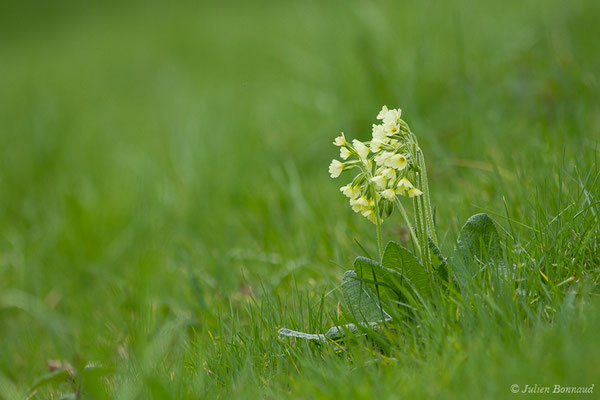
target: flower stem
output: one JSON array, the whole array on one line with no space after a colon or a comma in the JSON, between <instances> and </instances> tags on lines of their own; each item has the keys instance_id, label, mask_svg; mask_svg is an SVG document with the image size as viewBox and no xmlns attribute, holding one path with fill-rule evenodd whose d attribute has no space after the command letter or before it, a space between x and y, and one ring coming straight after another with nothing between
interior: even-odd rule
<instances>
[{"instance_id":1,"label":"flower stem","mask_svg":"<svg viewBox=\"0 0 600 400\"><path fill-rule=\"evenodd\" d=\"M431 238L436 245L438 245L437 236L435 231L435 227L433 219L433 214L431 208L431 203L429 193L428 183L427 176L426 167L423 153L422 153L421 149L418 149L419 161L420 167L422 172L421 177L422 184L421 184L424 195L424 206L427 217L428 231Z\"/></svg>"},{"instance_id":2,"label":"flower stem","mask_svg":"<svg viewBox=\"0 0 600 400\"><path fill-rule=\"evenodd\" d=\"M379 255L379 263L383 265L383 253L381 229L382 221L381 217L379 213L379 206L374 188L373 189L374 193L376 218L377 236L377 240ZM377 297L379 301L379 305L382 311L380 293L378 283L375 286ZM371 270L373 277L374 282L377 282L377 278L375 268L371 267Z\"/></svg>"},{"instance_id":3,"label":"flower stem","mask_svg":"<svg viewBox=\"0 0 600 400\"><path fill-rule=\"evenodd\" d=\"M429 271L429 262L427 242L427 229L425 225L424 214L420 201L420 197L413 198L413 202L415 218L417 227L417 232L421 249L421 259L425 268L425 269Z\"/></svg>"},{"instance_id":4,"label":"flower stem","mask_svg":"<svg viewBox=\"0 0 600 400\"><path fill-rule=\"evenodd\" d=\"M381 232L381 223L379 219L378 218L377 229L377 233L378 247L380 258L380 263L384 262L383 261L383 250Z\"/></svg>"},{"instance_id":5,"label":"flower stem","mask_svg":"<svg viewBox=\"0 0 600 400\"><path fill-rule=\"evenodd\" d=\"M425 200L422 195L418 197L417 202L419 204L420 212L422 216L422 229L423 227L422 236L422 245L423 249L422 253L423 257L422 258L425 266L428 271L431 271L430 267L432 266L431 261L430 253L428 243L428 221L429 219L427 213L425 204Z\"/></svg>"},{"instance_id":6,"label":"flower stem","mask_svg":"<svg viewBox=\"0 0 600 400\"><path fill-rule=\"evenodd\" d=\"M376 218L377 236L377 240L378 248L380 259L380 263L384 262L383 261L383 252L382 239L381 230L382 220L379 211L379 203L375 197L375 208Z\"/></svg>"},{"instance_id":7,"label":"flower stem","mask_svg":"<svg viewBox=\"0 0 600 400\"><path fill-rule=\"evenodd\" d=\"M420 257L421 255L421 248L419 244L419 241L415 233L409 218L406 212L406 211L398 198L397 197L395 202L397 207L403 218L409 230L411 237L419 255Z\"/></svg>"}]
</instances>

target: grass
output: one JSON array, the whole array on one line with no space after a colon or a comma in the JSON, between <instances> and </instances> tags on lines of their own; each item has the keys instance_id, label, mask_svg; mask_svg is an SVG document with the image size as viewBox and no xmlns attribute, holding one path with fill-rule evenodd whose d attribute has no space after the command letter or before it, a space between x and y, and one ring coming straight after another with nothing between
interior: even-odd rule
<instances>
[{"instance_id":1,"label":"grass","mask_svg":"<svg viewBox=\"0 0 600 400\"><path fill-rule=\"evenodd\" d=\"M35 389L37 398L58 398L78 391L91 398L500 398L511 398L510 385L599 386L598 312L600 180L598 158L600 53L596 42L600 7L592 1L552 1L390 3L332 2L283 3L263 1L251 4L157 3L91 6L63 1L49 6L7 6L0 19L0 234L0 399L22 398L38 378L48 373L48 361L69 362L77 372L76 384L61 378ZM443 293L411 314L396 316L392 329L369 340L355 338L341 346L294 342L275 335L280 326L319 333L338 319L339 279L360 251L355 239L375 254L374 226L351 212L326 168L336 149L329 143L342 129L349 137L368 138L372 118L382 104L399 107L424 148L442 252L453 258L457 232L470 215L484 210L494 217L503 234L506 262L516 267L508 280L492 268L463 281L463 289ZM384 223L384 238L398 240L407 236L397 217Z\"/></svg>"}]
</instances>

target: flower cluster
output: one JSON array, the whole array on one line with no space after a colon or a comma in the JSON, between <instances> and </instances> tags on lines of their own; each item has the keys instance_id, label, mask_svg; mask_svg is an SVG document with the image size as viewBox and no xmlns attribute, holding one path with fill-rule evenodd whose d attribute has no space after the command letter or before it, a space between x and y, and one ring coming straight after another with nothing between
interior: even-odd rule
<instances>
[{"instance_id":1,"label":"flower cluster","mask_svg":"<svg viewBox=\"0 0 600 400\"><path fill-rule=\"evenodd\" d=\"M374 223L380 222L391 214L397 196L415 197L424 194L415 186L410 181L419 169L414 161L416 141L405 122L401 118L401 109L389 109L384 105L376 118L382 122L373 125L372 132L372 139L366 143L355 139L350 143L346 140L344 133L334 139L333 144L340 148L340 158L345 161L332 160L328 170L332 178L338 178L343 171L355 169L360 171L350 183L340 188L341 192L348 197L352 208L355 212L360 213Z\"/></svg>"}]
</instances>

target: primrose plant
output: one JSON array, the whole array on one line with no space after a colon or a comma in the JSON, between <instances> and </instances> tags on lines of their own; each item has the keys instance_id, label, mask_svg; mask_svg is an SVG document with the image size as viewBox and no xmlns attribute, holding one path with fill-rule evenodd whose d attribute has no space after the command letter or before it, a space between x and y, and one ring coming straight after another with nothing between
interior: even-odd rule
<instances>
[{"instance_id":1,"label":"primrose plant","mask_svg":"<svg viewBox=\"0 0 600 400\"><path fill-rule=\"evenodd\" d=\"M379 260L357 257L354 263L354 269L344 274L341 288L350 314L348 318L356 322L331 328L326 334L310 334L283 328L278 331L282 335L322 341L339 339L349 332L365 331L361 327L376 326L392 319L388 311L391 304L404 304L410 299L424 299L433 294L435 289L448 280L448 262L439 249L431 203L424 156L417 139L406 122L401 119L401 110L383 107L377 116L378 123L372 125L372 137L370 141L364 142L355 139L349 142L343 133L334 140L333 144L339 148L341 161L334 158L328 168L332 179L352 173L351 180L339 189L348 199L352 209L376 225ZM490 255L498 258L499 250L498 233L492 220L485 214L477 214L469 219L461 231L458 240L459 249L466 262L486 263ZM394 208L398 211L410 233L414 253L392 240L383 248L382 223L392 215ZM413 218L409 217L403 203L412 202Z\"/></svg>"},{"instance_id":2,"label":"primrose plant","mask_svg":"<svg viewBox=\"0 0 600 400\"><path fill-rule=\"evenodd\" d=\"M426 267L430 267L430 258L428 250L428 240L437 243L429 193L424 157L417 140L406 122L401 119L401 109L388 109L385 105L377 116L381 124L373 124L371 142L362 142L355 139L349 144L343 133L335 139L334 144L340 147L340 156L344 161L333 160L328 168L332 178L337 178L345 171L358 171L351 182L340 188L341 192L349 198L350 205L354 211L360 213L377 226L377 237L380 262L383 258L383 252L381 236L381 226L384 220L390 216L396 207L400 213L409 230L418 256L424 259ZM412 224L399 198L407 197L413 201L415 220Z\"/></svg>"}]
</instances>

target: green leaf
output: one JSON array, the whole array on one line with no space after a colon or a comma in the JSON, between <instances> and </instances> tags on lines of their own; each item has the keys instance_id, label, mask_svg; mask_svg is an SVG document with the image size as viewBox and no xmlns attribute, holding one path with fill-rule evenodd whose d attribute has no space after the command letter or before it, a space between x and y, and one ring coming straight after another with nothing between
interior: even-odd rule
<instances>
[{"instance_id":1,"label":"green leaf","mask_svg":"<svg viewBox=\"0 0 600 400\"><path fill-rule=\"evenodd\" d=\"M368 322L386 320L392 319L380 306L379 300L376 296L357 275L355 271L345 271L342 281L342 292L348 306L349 310L357 321L363 321Z\"/></svg>"},{"instance_id":2,"label":"green leaf","mask_svg":"<svg viewBox=\"0 0 600 400\"><path fill-rule=\"evenodd\" d=\"M342 293L353 318L358 321L358 324L349 324L331 327L325 334L320 333L314 334L297 331L285 328L278 329L278 333L283 336L299 338L309 340L319 341L338 340L350 333L359 334L367 334L362 332L360 327L373 329L377 328L382 321L387 321L391 320L391 316L380 306L380 302L377 297L362 279L358 277L356 271L345 271L342 281ZM354 266L362 270L363 266L369 265L376 266L381 269L385 270L385 268L374 261L363 257L358 257ZM393 271L387 271L390 273L400 275Z\"/></svg>"},{"instance_id":3,"label":"green leaf","mask_svg":"<svg viewBox=\"0 0 600 400\"><path fill-rule=\"evenodd\" d=\"M392 240L386 247L383 258L383 265L389 269L399 272L406 282L401 283L403 287L415 290L422 296L427 296L432 294L432 284L431 277L425 268L411 252Z\"/></svg>"},{"instance_id":4,"label":"green leaf","mask_svg":"<svg viewBox=\"0 0 600 400\"><path fill-rule=\"evenodd\" d=\"M354 335L366 335L368 331L379 329L384 326L381 320L373 322L354 324L352 323L339 326L334 326L328 330L325 334L326 337L332 340L337 340L341 339L351 333Z\"/></svg>"},{"instance_id":5,"label":"green leaf","mask_svg":"<svg viewBox=\"0 0 600 400\"><path fill-rule=\"evenodd\" d=\"M403 279L402 274L395 270L387 268L375 261L364 257L356 257L354 264L354 270L358 278L376 293L376 297L384 302L390 299L397 300L402 297L402 292L401 288Z\"/></svg>"},{"instance_id":6,"label":"green leaf","mask_svg":"<svg viewBox=\"0 0 600 400\"><path fill-rule=\"evenodd\" d=\"M486 213L480 213L470 217L462 228L457 241L459 249L466 261L475 260L481 263L486 263L490 261L496 261L502 259L502 252L500 244L500 238L494 222Z\"/></svg>"},{"instance_id":7,"label":"green leaf","mask_svg":"<svg viewBox=\"0 0 600 400\"><path fill-rule=\"evenodd\" d=\"M437 277L444 281L448 281L448 263L447 259L442 254L440 250L433 240L428 236L428 245L432 253L436 256L439 261L439 263L435 269L436 278Z\"/></svg>"},{"instance_id":8,"label":"green leaf","mask_svg":"<svg viewBox=\"0 0 600 400\"><path fill-rule=\"evenodd\" d=\"M359 323L358 325L353 323L331 327L325 334L312 334L299 331L295 331L290 329L284 328L279 329L278 333L283 336L299 338L307 340L311 340L325 342L332 340L334 341L339 340L351 333L354 335L366 335L369 330L374 330L379 329L383 326L381 321L375 321L377 322Z\"/></svg>"},{"instance_id":9,"label":"green leaf","mask_svg":"<svg viewBox=\"0 0 600 400\"><path fill-rule=\"evenodd\" d=\"M327 340L327 337L323 334L312 334L293 330L285 328L282 328L278 330L278 334L282 335L283 336L300 338L308 340L312 340L323 341Z\"/></svg>"}]
</instances>

